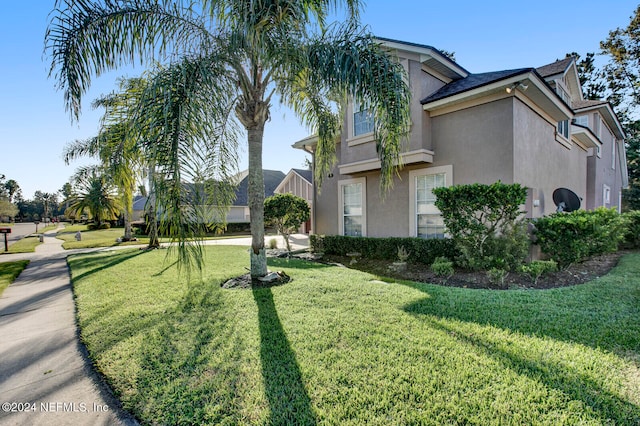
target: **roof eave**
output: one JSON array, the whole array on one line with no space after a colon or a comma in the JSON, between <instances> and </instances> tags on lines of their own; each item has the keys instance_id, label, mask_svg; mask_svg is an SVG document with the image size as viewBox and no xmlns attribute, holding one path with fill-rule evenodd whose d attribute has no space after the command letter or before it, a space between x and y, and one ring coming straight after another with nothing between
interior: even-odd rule
<instances>
[{"instance_id":1,"label":"roof eave","mask_svg":"<svg viewBox=\"0 0 640 426\"><path fill-rule=\"evenodd\" d=\"M536 95L542 101L546 100L546 102L540 102L546 105L539 105L545 108L553 118L559 121L565 120L573 116L573 112L569 106L559 98L556 94L538 73L534 69L526 72L508 77L450 96L431 102L424 103L422 108L427 111L436 110L448 106L481 97L504 90L508 87L518 83L525 83L528 87L525 96L531 97Z\"/></svg>"}]
</instances>

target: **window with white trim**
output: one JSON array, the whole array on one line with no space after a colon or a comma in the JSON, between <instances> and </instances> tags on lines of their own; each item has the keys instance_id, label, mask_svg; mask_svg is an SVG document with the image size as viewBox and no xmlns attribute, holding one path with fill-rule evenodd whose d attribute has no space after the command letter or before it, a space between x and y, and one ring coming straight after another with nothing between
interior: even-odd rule
<instances>
[{"instance_id":1,"label":"window with white trim","mask_svg":"<svg viewBox=\"0 0 640 426\"><path fill-rule=\"evenodd\" d=\"M557 128L557 133L561 135L568 140L570 131L569 120L558 121ZM556 91L560 97L567 105L571 105L571 99L568 93L561 85L557 83L556 86Z\"/></svg>"},{"instance_id":2,"label":"window with white trim","mask_svg":"<svg viewBox=\"0 0 640 426\"><path fill-rule=\"evenodd\" d=\"M585 127L588 127L588 115L583 115L575 117L575 124L578 125Z\"/></svg>"},{"instance_id":3,"label":"window with white trim","mask_svg":"<svg viewBox=\"0 0 640 426\"><path fill-rule=\"evenodd\" d=\"M569 120L565 120L563 121L559 121L557 125L557 132L565 138L568 139L569 137Z\"/></svg>"},{"instance_id":4,"label":"window with white trim","mask_svg":"<svg viewBox=\"0 0 640 426\"><path fill-rule=\"evenodd\" d=\"M443 219L439 210L435 205L436 197L432 192L435 188L448 186L452 180L452 166L442 166L410 171L410 200L411 204L410 213L410 222L412 229L411 231L412 235L420 238L444 238L446 231Z\"/></svg>"},{"instance_id":5,"label":"window with white trim","mask_svg":"<svg viewBox=\"0 0 640 426\"><path fill-rule=\"evenodd\" d=\"M603 185L603 206L607 206L610 205L611 201L611 190L609 186L607 185Z\"/></svg>"},{"instance_id":6,"label":"window with white trim","mask_svg":"<svg viewBox=\"0 0 640 426\"><path fill-rule=\"evenodd\" d=\"M339 210L340 234L347 236L366 236L366 182L363 177L358 179L339 181Z\"/></svg>"},{"instance_id":7,"label":"window with white trim","mask_svg":"<svg viewBox=\"0 0 640 426\"><path fill-rule=\"evenodd\" d=\"M353 136L357 136L373 132L374 128L374 120L373 115L369 107L368 103L355 101L354 104L353 117L353 121L354 127Z\"/></svg>"}]
</instances>

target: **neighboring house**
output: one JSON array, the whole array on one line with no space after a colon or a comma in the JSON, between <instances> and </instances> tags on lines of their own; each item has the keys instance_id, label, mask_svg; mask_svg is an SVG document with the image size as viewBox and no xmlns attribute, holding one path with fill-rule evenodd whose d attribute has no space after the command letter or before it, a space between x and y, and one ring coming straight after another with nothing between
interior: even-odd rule
<instances>
[{"instance_id":1,"label":"neighboring house","mask_svg":"<svg viewBox=\"0 0 640 426\"><path fill-rule=\"evenodd\" d=\"M316 188L313 222L314 233L348 235L440 237L444 236L444 224L434 201L433 188L460 184L504 182L519 183L529 188L525 208L528 217L539 217L556 211L552 198L553 191L560 187L569 188L582 198L582 208L592 209L602 205L619 208L621 188L628 186L622 126L608 103L583 100L574 57L538 68L525 68L477 74L472 74L433 47L380 38L380 42L405 68L413 95L411 110L412 127L402 160L404 166L390 191L384 195L379 192L379 162L373 137L373 119L364 106L349 104L337 150L337 165L324 181L321 192ZM294 147L313 153L317 139L312 136L295 143Z\"/></svg>"},{"instance_id":2,"label":"neighboring house","mask_svg":"<svg viewBox=\"0 0 640 426\"><path fill-rule=\"evenodd\" d=\"M310 208L313 216L313 173L311 170L299 169L291 169L274 191L274 193L290 193L306 200ZM303 233L308 233L313 232L311 225L311 221L309 221L302 225L299 231Z\"/></svg>"},{"instance_id":3,"label":"neighboring house","mask_svg":"<svg viewBox=\"0 0 640 426\"><path fill-rule=\"evenodd\" d=\"M145 220L147 197L139 195L134 196L132 208L133 213L132 218L132 222L144 222Z\"/></svg>"},{"instance_id":4,"label":"neighboring house","mask_svg":"<svg viewBox=\"0 0 640 426\"><path fill-rule=\"evenodd\" d=\"M237 186L235 192L235 199L227 214L227 223L248 223L250 220L248 201L248 171L246 170L233 177L233 181ZM275 190L285 177L284 173L280 171L268 170L263 170L265 193L265 198L274 194ZM133 203L134 221L144 221L147 198L142 196L136 196Z\"/></svg>"},{"instance_id":5,"label":"neighboring house","mask_svg":"<svg viewBox=\"0 0 640 426\"><path fill-rule=\"evenodd\" d=\"M250 217L248 199L248 169L237 175L234 179L237 184L235 201L233 202L227 215L227 223L246 223L250 222ZM276 189L286 176L282 171L268 170L263 170L265 194L265 198L273 195Z\"/></svg>"}]
</instances>

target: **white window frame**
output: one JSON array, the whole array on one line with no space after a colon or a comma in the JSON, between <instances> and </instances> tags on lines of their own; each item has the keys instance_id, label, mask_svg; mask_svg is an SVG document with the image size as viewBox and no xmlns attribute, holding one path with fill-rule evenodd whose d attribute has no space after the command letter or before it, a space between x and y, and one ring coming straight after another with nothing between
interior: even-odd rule
<instances>
[{"instance_id":1,"label":"white window frame","mask_svg":"<svg viewBox=\"0 0 640 426\"><path fill-rule=\"evenodd\" d=\"M581 115L575 117L575 124L581 126L589 128L589 119L588 115Z\"/></svg>"},{"instance_id":2,"label":"white window frame","mask_svg":"<svg viewBox=\"0 0 640 426\"><path fill-rule=\"evenodd\" d=\"M557 123L557 133L562 137L567 140L569 139L570 130L569 129L569 120L562 120Z\"/></svg>"},{"instance_id":3,"label":"white window frame","mask_svg":"<svg viewBox=\"0 0 640 426\"><path fill-rule=\"evenodd\" d=\"M614 137L612 140L612 156L611 169L615 170L616 168L617 148L616 140Z\"/></svg>"},{"instance_id":4,"label":"white window frame","mask_svg":"<svg viewBox=\"0 0 640 426\"><path fill-rule=\"evenodd\" d=\"M417 187L416 182L418 177L428 175L445 174L445 179L444 186L449 188L453 183L453 165L447 165L445 166L430 167L421 169L413 170L409 172L409 197L410 203L409 214L410 234L413 238L418 236L417 205Z\"/></svg>"},{"instance_id":5,"label":"white window frame","mask_svg":"<svg viewBox=\"0 0 640 426\"><path fill-rule=\"evenodd\" d=\"M354 99L353 106L353 112L352 116L353 122L353 129L352 133L354 138L359 137L373 133L374 119L373 115L370 113L370 109L368 103L363 101L359 101L356 99ZM358 124L356 120L356 116L364 112L363 116L367 116L366 122L369 123L367 127L369 130L361 132L357 132ZM362 121L365 122L365 120Z\"/></svg>"},{"instance_id":6,"label":"white window frame","mask_svg":"<svg viewBox=\"0 0 640 426\"><path fill-rule=\"evenodd\" d=\"M603 206L605 206L605 207L611 204L611 189L608 185L604 184L603 185Z\"/></svg>"},{"instance_id":7,"label":"white window frame","mask_svg":"<svg viewBox=\"0 0 640 426\"><path fill-rule=\"evenodd\" d=\"M338 181L338 213L339 235L344 235L344 187L353 184L361 184L362 222L362 231L361 236L367 236L366 203L366 178L362 177L363 178L347 179Z\"/></svg>"}]
</instances>

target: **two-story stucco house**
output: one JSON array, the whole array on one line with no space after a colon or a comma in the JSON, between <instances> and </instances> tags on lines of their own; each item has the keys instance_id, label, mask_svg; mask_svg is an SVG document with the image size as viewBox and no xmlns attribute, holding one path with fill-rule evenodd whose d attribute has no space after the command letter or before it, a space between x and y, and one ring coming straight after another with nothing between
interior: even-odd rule
<instances>
[{"instance_id":1,"label":"two-story stucco house","mask_svg":"<svg viewBox=\"0 0 640 426\"><path fill-rule=\"evenodd\" d=\"M382 45L399 60L407 72L412 93L411 116L411 131L402 156L404 166L392 189L383 199L379 190L379 163L372 134L373 118L362 105L350 104L347 108L343 129L337 148L337 166L323 182L322 192L314 191L313 232L320 234L391 236L441 237L444 233L444 224L434 203L432 188L459 184L504 182L521 184L529 189L525 210L528 217L539 217L556 211L551 194L559 187L569 188L582 198L582 208L592 209L598 206L619 207L621 189L627 185L627 177L623 129L608 102L584 101L574 59L569 58L538 68L528 68L472 74L433 47L380 38ZM295 143L294 147L313 153L316 141L313 136Z\"/></svg>"}]
</instances>

